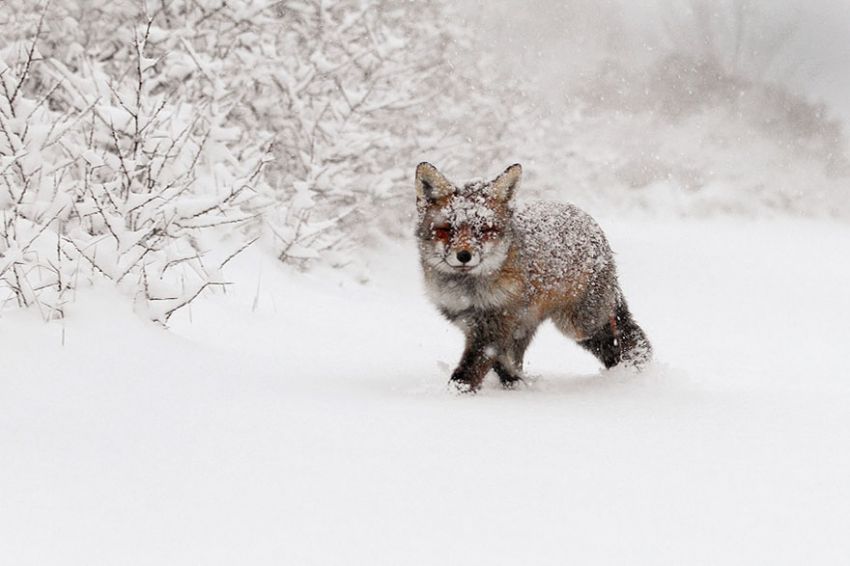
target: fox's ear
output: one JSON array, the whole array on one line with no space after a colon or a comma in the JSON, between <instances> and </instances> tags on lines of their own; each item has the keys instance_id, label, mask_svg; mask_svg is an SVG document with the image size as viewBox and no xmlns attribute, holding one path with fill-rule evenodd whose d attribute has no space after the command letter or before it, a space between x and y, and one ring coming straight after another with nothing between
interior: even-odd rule
<instances>
[{"instance_id":1,"label":"fox's ear","mask_svg":"<svg viewBox=\"0 0 850 566\"><path fill-rule=\"evenodd\" d=\"M451 195L455 190L454 186L432 165L426 162L422 162L417 166L415 178L417 201L424 204L432 203L440 199Z\"/></svg>"},{"instance_id":2,"label":"fox's ear","mask_svg":"<svg viewBox=\"0 0 850 566\"><path fill-rule=\"evenodd\" d=\"M509 201L512 197L520 181L522 174L522 168L520 164L513 164L497 177L490 183L491 191L494 197L505 202Z\"/></svg>"}]
</instances>

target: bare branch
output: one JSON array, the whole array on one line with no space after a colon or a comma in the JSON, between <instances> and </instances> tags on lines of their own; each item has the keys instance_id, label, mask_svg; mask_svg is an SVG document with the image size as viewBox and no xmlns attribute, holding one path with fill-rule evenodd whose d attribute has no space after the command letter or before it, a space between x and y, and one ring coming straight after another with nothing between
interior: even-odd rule
<instances>
[{"instance_id":1,"label":"bare branch","mask_svg":"<svg viewBox=\"0 0 850 566\"><path fill-rule=\"evenodd\" d=\"M29 76L29 72L34 59L35 49L42 32L45 16L51 0L45 0L38 23L35 36L28 52L23 71L9 99L10 106L14 116L14 108L13 104L22 87Z\"/></svg>"}]
</instances>

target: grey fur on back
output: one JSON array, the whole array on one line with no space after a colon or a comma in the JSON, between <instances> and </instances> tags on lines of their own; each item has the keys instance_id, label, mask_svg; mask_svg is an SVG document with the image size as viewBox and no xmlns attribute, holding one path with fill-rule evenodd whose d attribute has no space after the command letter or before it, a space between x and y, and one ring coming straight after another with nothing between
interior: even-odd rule
<instances>
[{"instance_id":1,"label":"grey fur on back","mask_svg":"<svg viewBox=\"0 0 850 566\"><path fill-rule=\"evenodd\" d=\"M566 284L573 281L589 278L583 297L570 317L569 325L557 312L553 313L553 320L562 330L574 335L588 335L606 321L606 313L612 311L620 295L613 253L602 230L593 218L573 204L539 201L519 207L513 214L513 226L519 246L523 253L520 259L526 266L527 271L543 288Z\"/></svg>"}]
</instances>

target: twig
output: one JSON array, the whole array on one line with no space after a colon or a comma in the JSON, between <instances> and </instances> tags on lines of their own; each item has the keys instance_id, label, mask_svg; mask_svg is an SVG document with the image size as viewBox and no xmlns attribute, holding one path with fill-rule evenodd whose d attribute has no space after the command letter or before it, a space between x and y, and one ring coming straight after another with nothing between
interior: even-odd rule
<instances>
[{"instance_id":1,"label":"twig","mask_svg":"<svg viewBox=\"0 0 850 566\"><path fill-rule=\"evenodd\" d=\"M172 315L178 310L186 306L196 299L208 286L224 286L233 284L228 282L209 282L209 281L202 284L193 294L178 305L166 311L164 316L166 323Z\"/></svg>"},{"instance_id":2,"label":"twig","mask_svg":"<svg viewBox=\"0 0 850 566\"><path fill-rule=\"evenodd\" d=\"M29 74L30 69L33 61L36 45L40 38L46 13L51 0L46 0L42 9L37 27L36 33L28 53L23 72L18 82L9 99L9 104L14 117L15 114L13 104Z\"/></svg>"},{"instance_id":3,"label":"twig","mask_svg":"<svg viewBox=\"0 0 850 566\"><path fill-rule=\"evenodd\" d=\"M246 243L234 252L227 257L224 261L219 264L219 269L221 269L230 261L246 249L257 241L260 237L258 236L251 240Z\"/></svg>"}]
</instances>

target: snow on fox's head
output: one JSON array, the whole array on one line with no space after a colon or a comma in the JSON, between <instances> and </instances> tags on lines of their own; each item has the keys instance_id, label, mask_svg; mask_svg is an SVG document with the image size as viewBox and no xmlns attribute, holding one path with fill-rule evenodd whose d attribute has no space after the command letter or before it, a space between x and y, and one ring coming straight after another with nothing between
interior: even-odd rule
<instances>
[{"instance_id":1,"label":"snow on fox's head","mask_svg":"<svg viewBox=\"0 0 850 566\"><path fill-rule=\"evenodd\" d=\"M422 260L425 266L447 274L487 275L498 269L506 259L511 239L510 228L511 200L520 180L522 170L519 164L512 165L492 181L473 180L460 187L453 184L430 163L421 163L416 170L416 181L418 224L417 233Z\"/></svg>"}]
</instances>

